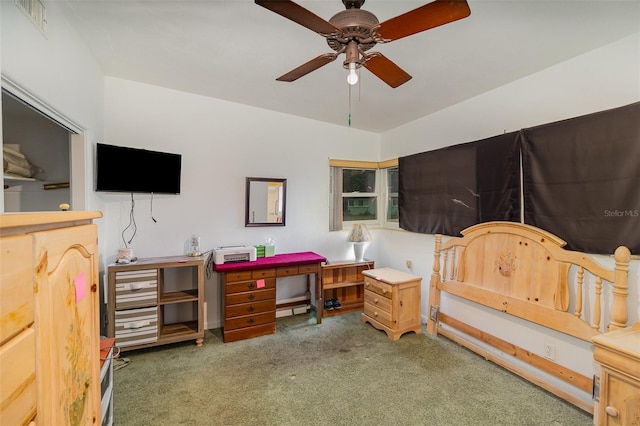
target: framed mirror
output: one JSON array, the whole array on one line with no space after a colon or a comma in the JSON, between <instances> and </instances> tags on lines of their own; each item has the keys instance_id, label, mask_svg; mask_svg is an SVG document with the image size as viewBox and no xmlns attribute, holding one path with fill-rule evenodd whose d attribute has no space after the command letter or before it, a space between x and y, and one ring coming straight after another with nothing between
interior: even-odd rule
<instances>
[{"instance_id":1,"label":"framed mirror","mask_svg":"<svg viewBox=\"0 0 640 426\"><path fill-rule=\"evenodd\" d=\"M246 177L246 201L245 226L285 226L286 208L286 179Z\"/></svg>"}]
</instances>

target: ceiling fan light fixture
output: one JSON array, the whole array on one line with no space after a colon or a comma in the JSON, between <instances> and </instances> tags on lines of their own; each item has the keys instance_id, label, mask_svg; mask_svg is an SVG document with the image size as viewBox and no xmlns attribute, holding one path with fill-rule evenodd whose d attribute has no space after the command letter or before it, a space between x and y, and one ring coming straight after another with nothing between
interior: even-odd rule
<instances>
[{"instance_id":1,"label":"ceiling fan light fixture","mask_svg":"<svg viewBox=\"0 0 640 426\"><path fill-rule=\"evenodd\" d=\"M253 0L259 5L313 31L326 38L327 44L335 53L323 54L276 79L291 82L335 60L340 54L345 53L346 57L343 65L349 72L347 79L349 85L357 85L359 77L356 73L356 69L364 66L377 77L394 89L410 80L411 76L379 52L368 52L378 43L387 43L468 17L472 13L466 0L436 0L380 23L376 15L360 8L366 0L342 0L346 10L338 12L328 22L291 0Z\"/></svg>"},{"instance_id":2,"label":"ceiling fan light fixture","mask_svg":"<svg viewBox=\"0 0 640 426\"><path fill-rule=\"evenodd\" d=\"M356 72L356 63L351 62L353 63L349 63L349 73L347 76L347 81L349 85L353 85L357 84L358 80L358 76Z\"/></svg>"}]
</instances>

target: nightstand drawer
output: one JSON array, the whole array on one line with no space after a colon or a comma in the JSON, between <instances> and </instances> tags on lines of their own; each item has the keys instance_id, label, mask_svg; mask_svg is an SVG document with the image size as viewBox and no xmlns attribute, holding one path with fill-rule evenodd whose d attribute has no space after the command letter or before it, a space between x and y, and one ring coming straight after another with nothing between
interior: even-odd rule
<instances>
[{"instance_id":1,"label":"nightstand drawer","mask_svg":"<svg viewBox=\"0 0 640 426\"><path fill-rule=\"evenodd\" d=\"M379 281L365 275L364 280L365 284L364 285L365 290L369 290L387 298L391 298L391 295L393 287L392 285Z\"/></svg>"},{"instance_id":2,"label":"nightstand drawer","mask_svg":"<svg viewBox=\"0 0 640 426\"><path fill-rule=\"evenodd\" d=\"M115 277L115 301L116 309L129 309L137 307L153 305L157 304L157 269L151 269L149 270L141 270L116 272Z\"/></svg>"},{"instance_id":3,"label":"nightstand drawer","mask_svg":"<svg viewBox=\"0 0 640 426\"><path fill-rule=\"evenodd\" d=\"M391 313L391 300L372 291L365 290L364 299L365 303L368 303L373 306L388 313Z\"/></svg>"},{"instance_id":4,"label":"nightstand drawer","mask_svg":"<svg viewBox=\"0 0 640 426\"><path fill-rule=\"evenodd\" d=\"M115 328L116 346L123 347L156 342L158 334L158 307L154 307L138 309L115 311Z\"/></svg>"},{"instance_id":5,"label":"nightstand drawer","mask_svg":"<svg viewBox=\"0 0 640 426\"><path fill-rule=\"evenodd\" d=\"M384 310L377 306L371 304L365 301L364 306L364 315L366 315L372 319L388 327L394 327L394 322L392 321L392 317L390 313Z\"/></svg>"}]
</instances>

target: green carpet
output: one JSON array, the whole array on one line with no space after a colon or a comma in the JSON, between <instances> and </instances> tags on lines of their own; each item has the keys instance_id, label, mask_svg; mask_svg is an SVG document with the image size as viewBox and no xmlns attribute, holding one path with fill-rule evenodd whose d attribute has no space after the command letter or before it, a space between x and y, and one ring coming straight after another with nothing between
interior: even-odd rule
<instances>
[{"instance_id":1,"label":"green carpet","mask_svg":"<svg viewBox=\"0 0 640 426\"><path fill-rule=\"evenodd\" d=\"M277 334L224 344L219 329L207 330L203 347L198 348L192 341L150 349L123 353L130 363L114 372L114 416L116 425L385 425L589 426L593 424L591 415L443 337L433 338L425 334L408 333L393 343L385 334L360 321L360 312L322 319L324 324L317 325L313 313L277 319Z\"/></svg>"}]
</instances>

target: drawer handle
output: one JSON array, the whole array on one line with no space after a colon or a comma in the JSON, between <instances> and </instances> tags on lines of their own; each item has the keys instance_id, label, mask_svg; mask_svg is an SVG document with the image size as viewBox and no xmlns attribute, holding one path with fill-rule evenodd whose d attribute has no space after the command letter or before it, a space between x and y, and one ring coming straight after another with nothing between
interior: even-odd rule
<instances>
[{"instance_id":1,"label":"drawer handle","mask_svg":"<svg viewBox=\"0 0 640 426\"><path fill-rule=\"evenodd\" d=\"M124 286L124 289L129 291L133 291L140 290L144 288L144 285L141 283L136 283L132 284L128 284Z\"/></svg>"},{"instance_id":2,"label":"drawer handle","mask_svg":"<svg viewBox=\"0 0 640 426\"><path fill-rule=\"evenodd\" d=\"M387 292L387 289L384 289L383 287L382 292L384 294L388 293Z\"/></svg>"},{"instance_id":3,"label":"drawer handle","mask_svg":"<svg viewBox=\"0 0 640 426\"><path fill-rule=\"evenodd\" d=\"M253 312L255 310L253 306L249 306L247 310L250 312Z\"/></svg>"},{"instance_id":4,"label":"drawer handle","mask_svg":"<svg viewBox=\"0 0 640 426\"><path fill-rule=\"evenodd\" d=\"M370 285L370 283L369 282L365 282L365 287L369 287Z\"/></svg>"},{"instance_id":5,"label":"drawer handle","mask_svg":"<svg viewBox=\"0 0 640 426\"><path fill-rule=\"evenodd\" d=\"M377 317L378 317L378 312L374 312L374 316Z\"/></svg>"},{"instance_id":6,"label":"drawer handle","mask_svg":"<svg viewBox=\"0 0 640 426\"><path fill-rule=\"evenodd\" d=\"M379 300L378 298L375 298L374 301L375 304L378 304Z\"/></svg>"},{"instance_id":7,"label":"drawer handle","mask_svg":"<svg viewBox=\"0 0 640 426\"><path fill-rule=\"evenodd\" d=\"M142 327L150 325L150 321L148 320L143 320L139 321L126 323L123 326L124 329L135 329L142 328Z\"/></svg>"},{"instance_id":8,"label":"drawer handle","mask_svg":"<svg viewBox=\"0 0 640 426\"><path fill-rule=\"evenodd\" d=\"M254 301L255 296L252 294L251 293L248 297L248 300L252 301L253 299Z\"/></svg>"},{"instance_id":9,"label":"drawer handle","mask_svg":"<svg viewBox=\"0 0 640 426\"><path fill-rule=\"evenodd\" d=\"M252 318L249 318L247 321L247 323L251 324L256 321Z\"/></svg>"},{"instance_id":10,"label":"drawer handle","mask_svg":"<svg viewBox=\"0 0 640 426\"><path fill-rule=\"evenodd\" d=\"M249 289L253 289L254 288L254 284L253 282L249 284L248 287Z\"/></svg>"},{"instance_id":11,"label":"drawer handle","mask_svg":"<svg viewBox=\"0 0 640 426\"><path fill-rule=\"evenodd\" d=\"M617 409L615 407L611 406L607 406L605 409L605 411L609 416L613 417L617 417L619 413Z\"/></svg>"}]
</instances>

